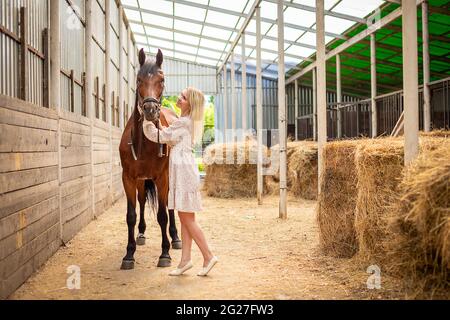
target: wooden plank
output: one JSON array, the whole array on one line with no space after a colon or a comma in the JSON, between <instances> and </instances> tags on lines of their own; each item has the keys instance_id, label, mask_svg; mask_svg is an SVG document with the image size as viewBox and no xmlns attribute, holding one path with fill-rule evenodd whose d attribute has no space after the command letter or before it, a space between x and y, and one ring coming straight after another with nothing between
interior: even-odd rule
<instances>
[{"instance_id":1,"label":"wooden plank","mask_svg":"<svg viewBox=\"0 0 450 320\"><path fill-rule=\"evenodd\" d=\"M24 170L10 172L4 173L0 173L0 193L5 193L24 188L44 183L50 181L58 179L58 166L50 166L52 167L47 167Z\"/></svg>"},{"instance_id":2,"label":"wooden plank","mask_svg":"<svg viewBox=\"0 0 450 320\"><path fill-rule=\"evenodd\" d=\"M90 190L86 188L83 188L76 191L70 193L61 198L62 204L62 209L63 213L62 216L66 216L65 210L66 210L72 207L77 204L85 202L89 202Z\"/></svg>"},{"instance_id":3,"label":"wooden plank","mask_svg":"<svg viewBox=\"0 0 450 320\"><path fill-rule=\"evenodd\" d=\"M63 230L62 237L64 243L68 242L69 241L84 227L91 221L92 214L91 212L91 208L89 208L73 219L67 222L62 226Z\"/></svg>"},{"instance_id":4,"label":"wooden plank","mask_svg":"<svg viewBox=\"0 0 450 320\"><path fill-rule=\"evenodd\" d=\"M72 193L82 189L86 189L91 190L90 181L91 183L91 178L92 177L89 176L85 177L74 180L61 184L61 196L62 198Z\"/></svg>"},{"instance_id":5,"label":"wooden plank","mask_svg":"<svg viewBox=\"0 0 450 320\"><path fill-rule=\"evenodd\" d=\"M110 140L109 137L102 136L96 135L95 136L95 131L94 134L93 139L94 147L97 144L105 144L109 145L110 144Z\"/></svg>"},{"instance_id":6,"label":"wooden plank","mask_svg":"<svg viewBox=\"0 0 450 320\"><path fill-rule=\"evenodd\" d=\"M55 131L51 131L31 128L13 126L6 124L0 124L0 152L12 152L57 151L57 136Z\"/></svg>"},{"instance_id":7,"label":"wooden plank","mask_svg":"<svg viewBox=\"0 0 450 320\"><path fill-rule=\"evenodd\" d=\"M61 173L61 183L62 183L84 177L89 177L91 173L91 166L90 164L87 164L83 165L64 168L62 168Z\"/></svg>"},{"instance_id":8,"label":"wooden plank","mask_svg":"<svg viewBox=\"0 0 450 320\"><path fill-rule=\"evenodd\" d=\"M60 123L62 133L63 132L76 133L74 134L86 135L90 136L90 127L83 124L76 123L72 121L61 118Z\"/></svg>"},{"instance_id":9,"label":"wooden plank","mask_svg":"<svg viewBox=\"0 0 450 320\"><path fill-rule=\"evenodd\" d=\"M29 114L18 111L2 108L0 108L0 123L18 126L31 128L44 129L53 131L57 131L57 119L50 119L46 118L36 115Z\"/></svg>"},{"instance_id":10,"label":"wooden plank","mask_svg":"<svg viewBox=\"0 0 450 320\"><path fill-rule=\"evenodd\" d=\"M99 137L103 137L109 140L109 130L108 130L105 128L99 128L95 126L93 127L94 133L94 137L98 136ZM99 120L96 119L94 122Z\"/></svg>"},{"instance_id":11,"label":"wooden plank","mask_svg":"<svg viewBox=\"0 0 450 320\"><path fill-rule=\"evenodd\" d=\"M68 147L89 147L91 142L90 140L90 136L77 134L73 133L63 132L61 132L61 147L67 148Z\"/></svg>"},{"instance_id":12,"label":"wooden plank","mask_svg":"<svg viewBox=\"0 0 450 320\"><path fill-rule=\"evenodd\" d=\"M102 132L103 131L107 133L109 138L109 125L108 123L103 121L103 120L98 119L94 119L94 134L97 132ZM103 133L99 133L101 134Z\"/></svg>"},{"instance_id":13,"label":"wooden plank","mask_svg":"<svg viewBox=\"0 0 450 320\"><path fill-rule=\"evenodd\" d=\"M0 240L3 239L37 221L47 214L58 209L59 203L58 198L59 197L55 196L30 207L17 212L6 217L0 220Z\"/></svg>"},{"instance_id":14,"label":"wooden plank","mask_svg":"<svg viewBox=\"0 0 450 320\"><path fill-rule=\"evenodd\" d=\"M58 193L58 180L54 180L49 182L8 193L4 194L0 194L0 219L20 210L24 209L42 201L50 198L54 196Z\"/></svg>"},{"instance_id":15,"label":"wooden plank","mask_svg":"<svg viewBox=\"0 0 450 320\"><path fill-rule=\"evenodd\" d=\"M107 151L110 156L110 145L108 144L94 143L93 146L93 151Z\"/></svg>"},{"instance_id":16,"label":"wooden plank","mask_svg":"<svg viewBox=\"0 0 450 320\"><path fill-rule=\"evenodd\" d=\"M110 167L110 163L108 162L109 163L95 164L94 167L94 177L100 177L98 176L108 175L108 177L111 172Z\"/></svg>"},{"instance_id":17,"label":"wooden plank","mask_svg":"<svg viewBox=\"0 0 450 320\"><path fill-rule=\"evenodd\" d=\"M18 268L27 262L35 255L44 248L50 243L59 238L59 223L56 223L50 226L49 226L40 234L31 241L11 254L6 257L0 261L0 278L5 279L12 275ZM0 245L1 248L1 242Z\"/></svg>"},{"instance_id":18,"label":"wooden plank","mask_svg":"<svg viewBox=\"0 0 450 320\"><path fill-rule=\"evenodd\" d=\"M60 246L60 240L56 239L45 247L39 252L31 259L25 264L15 271L9 278L4 280L0 280L0 299L5 299L19 287L31 274L37 270L57 251Z\"/></svg>"},{"instance_id":19,"label":"wooden plank","mask_svg":"<svg viewBox=\"0 0 450 320\"><path fill-rule=\"evenodd\" d=\"M58 164L58 156L57 152L38 152L34 153L0 153L0 173L14 171L19 170L23 170L42 167L49 166L53 166Z\"/></svg>"},{"instance_id":20,"label":"wooden plank","mask_svg":"<svg viewBox=\"0 0 450 320\"><path fill-rule=\"evenodd\" d=\"M11 97L4 95L0 95L0 108L4 108L21 112L42 117L50 119L58 119L58 115L56 111L52 109L45 108L17 98Z\"/></svg>"},{"instance_id":21,"label":"wooden plank","mask_svg":"<svg viewBox=\"0 0 450 320\"><path fill-rule=\"evenodd\" d=\"M110 158L110 154L109 151L95 151L94 150L93 155L94 164L105 163L109 163Z\"/></svg>"},{"instance_id":22,"label":"wooden plank","mask_svg":"<svg viewBox=\"0 0 450 320\"><path fill-rule=\"evenodd\" d=\"M62 119L66 120L70 122L74 122L74 123L83 125L89 127L90 125L90 119L82 115L70 112L65 110L61 110L60 117Z\"/></svg>"},{"instance_id":23,"label":"wooden plank","mask_svg":"<svg viewBox=\"0 0 450 320\"><path fill-rule=\"evenodd\" d=\"M91 200L89 191L80 200L72 204L71 206L64 209L64 212L61 218L61 221L63 224L68 222L72 220L85 211L90 208L91 204Z\"/></svg>"},{"instance_id":24,"label":"wooden plank","mask_svg":"<svg viewBox=\"0 0 450 320\"><path fill-rule=\"evenodd\" d=\"M63 168L80 165L86 164L90 163L91 159L90 158L90 153L91 151L89 147L71 147L69 148L63 148L61 151L61 167Z\"/></svg>"}]
</instances>

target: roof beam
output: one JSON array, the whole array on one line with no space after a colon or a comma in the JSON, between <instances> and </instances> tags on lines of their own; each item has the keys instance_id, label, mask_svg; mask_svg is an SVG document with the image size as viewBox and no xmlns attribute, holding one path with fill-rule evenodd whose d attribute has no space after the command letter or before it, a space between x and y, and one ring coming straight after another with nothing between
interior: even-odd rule
<instances>
[{"instance_id":1,"label":"roof beam","mask_svg":"<svg viewBox=\"0 0 450 320\"><path fill-rule=\"evenodd\" d=\"M327 10L324 10L324 14L330 16L342 19L356 22L365 24L366 20L365 19L350 15L340 13ZM284 1L284 5L290 7L299 9L315 13L316 12L316 8L315 7L301 4L289 2L290 1ZM265 0L265 1L273 3L277 3L277 0Z\"/></svg>"},{"instance_id":2,"label":"roof beam","mask_svg":"<svg viewBox=\"0 0 450 320\"><path fill-rule=\"evenodd\" d=\"M402 15L402 8L401 6L384 17L376 24L371 27L364 30L334 49L330 51L325 55L325 59L327 60L339 53L345 51L346 49L359 42L371 34L375 32L396 19ZM306 73L312 70L316 65L316 61L307 66L297 73L291 76L286 82L288 84L294 81ZM416 0L416 5L421 4L423 0Z\"/></svg>"}]
</instances>

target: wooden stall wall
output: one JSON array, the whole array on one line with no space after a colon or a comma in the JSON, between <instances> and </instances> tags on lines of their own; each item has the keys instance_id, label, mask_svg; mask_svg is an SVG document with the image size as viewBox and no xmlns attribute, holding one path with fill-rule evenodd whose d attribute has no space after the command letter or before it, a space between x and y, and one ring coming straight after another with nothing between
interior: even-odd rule
<instances>
[{"instance_id":1,"label":"wooden stall wall","mask_svg":"<svg viewBox=\"0 0 450 320\"><path fill-rule=\"evenodd\" d=\"M13 292L57 250L61 244L68 242L85 226L92 220L114 204L123 194L121 177L122 171L118 149L122 131L98 119L92 124L90 119L81 115L62 110L59 115L55 110L38 106L18 99L0 95L0 298L6 298Z\"/></svg>"}]
</instances>

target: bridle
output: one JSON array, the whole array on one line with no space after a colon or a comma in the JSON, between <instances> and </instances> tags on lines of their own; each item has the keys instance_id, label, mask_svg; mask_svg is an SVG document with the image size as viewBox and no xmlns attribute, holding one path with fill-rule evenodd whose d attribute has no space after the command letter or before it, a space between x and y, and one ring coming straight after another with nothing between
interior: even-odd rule
<instances>
[{"instance_id":1,"label":"bridle","mask_svg":"<svg viewBox=\"0 0 450 320\"><path fill-rule=\"evenodd\" d=\"M136 87L137 107L140 117L139 122L143 121L144 117L144 110L143 108L146 103L151 103L155 104L158 110L158 118L155 125L158 130L157 138L157 142L159 146L158 157L162 157L168 155L163 153L163 149L164 145L160 143L160 136L159 132L160 126L159 128L160 113L162 102L163 94L165 87L163 84L163 89L159 98L159 99L152 97L147 97L143 98L140 94L139 89L141 84L141 80L137 78ZM137 156L136 156L132 141L129 144L131 145L131 149L134 159L137 160Z\"/></svg>"}]
</instances>

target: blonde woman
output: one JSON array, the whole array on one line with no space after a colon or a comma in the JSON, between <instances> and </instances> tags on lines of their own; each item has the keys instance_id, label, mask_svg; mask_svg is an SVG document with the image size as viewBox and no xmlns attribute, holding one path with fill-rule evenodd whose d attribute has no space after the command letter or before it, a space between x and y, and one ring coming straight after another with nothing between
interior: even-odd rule
<instances>
[{"instance_id":1,"label":"blonde woman","mask_svg":"<svg viewBox=\"0 0 450 320\"><path fill-rule=\"evenodd\" d=\"M159 130L159 138L161 143L169 143L172 147L169 162L169 191L168 208L177 210L181 224L182 252L181 260L177 268L168 274L172 276L178 276L193 267L191 260L192 239L196 242L203 256L204 261L203 267L197 275L205 277L217 262L217 257L212 254L202 230L195 220L195 212L202 211L201 196L199 189L200 181L198 170L192 150L192 145L201 141L203 130L203 118L205 99L203 93L195 88L189 87L182 91L177 101L177 105L181 110L181 117L173 122L169 127ZM153 122L144 120L143 128L145 136L153 142L157 142L158 130Z\"/></svg>"}]
</instances>

